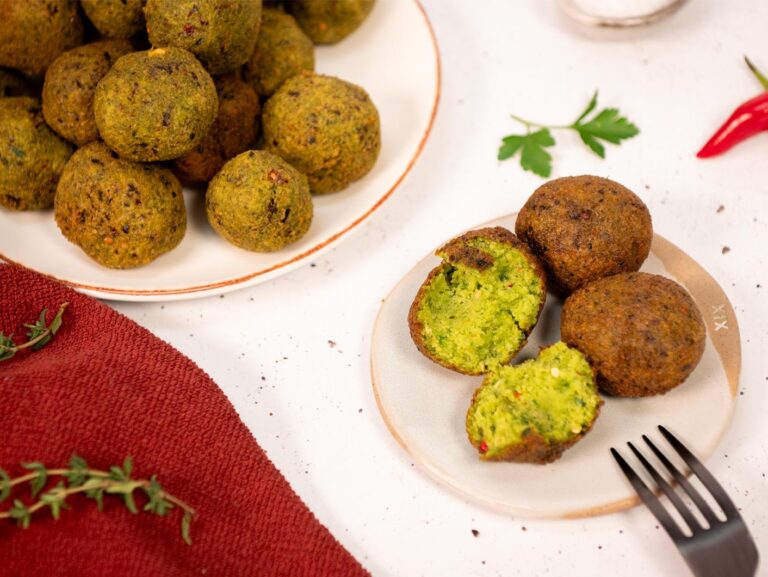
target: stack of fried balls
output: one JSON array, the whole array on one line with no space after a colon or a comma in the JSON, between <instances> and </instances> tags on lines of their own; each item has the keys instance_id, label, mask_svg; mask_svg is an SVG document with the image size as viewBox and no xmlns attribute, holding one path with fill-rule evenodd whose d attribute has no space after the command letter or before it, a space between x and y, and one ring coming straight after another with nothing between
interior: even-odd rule
<instances>
[{"instance_id":1,"label":"stack of fried balls","mask_svg":"<svg viewBox=\"0 0 768 577\"><path fill-rule=\"evenodd\" d=\"M145 265L179 245L186 231L186 212L182 186L204 190L205 209L212 229L241 250L273 252L301 239L312 225L314 195L338 192L371 171L381 146L379 113L364 89L341 79L314 73L316 44L335 44L356 30L371 12L375 0L294 0L287 2L252 0L119 0L0 0L5 23L0 31L0 208L15 211L51 209L63 235L104 267L123 269Z\"/></svg>"}]
</instances>

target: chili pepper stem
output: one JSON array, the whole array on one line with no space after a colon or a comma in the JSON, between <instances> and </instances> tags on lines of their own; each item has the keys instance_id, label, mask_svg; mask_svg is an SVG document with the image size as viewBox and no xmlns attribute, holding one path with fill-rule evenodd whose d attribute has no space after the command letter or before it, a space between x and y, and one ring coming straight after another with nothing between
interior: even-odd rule
<instances>
[{"instance_id":1,"label":"chili pepper stem","mask_svg":"<svg viewBox=\"0 0 768 577\"><path fill-rule=\"evenodd\" d=\"M744 56L744 59L747 65L759 82L764 89L768 92L768 77L761 73L759 69L751 62L747 56Z\"/></svg>"}]
</instances>

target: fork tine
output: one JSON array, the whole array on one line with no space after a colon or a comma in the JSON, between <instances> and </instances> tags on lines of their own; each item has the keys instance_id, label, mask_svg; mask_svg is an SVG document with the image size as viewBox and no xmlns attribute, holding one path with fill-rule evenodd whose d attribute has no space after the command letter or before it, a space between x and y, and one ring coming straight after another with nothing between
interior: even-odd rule
<instances>
[{"instance_id":1,"label":"fork tine","mask_svg":"<svg viewBox=\"0 0 768 577\"><path fill-rule=\"evenodd\" d=\"M711 527L721 522L717 517L707 502L702 498L700 494L687 479L678 469L656 446L645 434L642 438L659 460L672 475L679 485L681 486L704 516Z\"/></svg>"},{"instance_id":2,"label":"fork tine","mask_svg":"<svg viewBox=\"0 0 768 577\"><path fill-rule=\"evenodd\" d=\"M698 477L704 486L712 495L725 514L727 518L739 516L738 510L726 492L714 477L694 455L671 433L664 427L659 424L658 428L667 440L683 459L692 472Z\"/></svg>"},{"instance_id":3,"label":"fork tine","mask_svg":"<svg viewBox=\"0 0 768 577\"><path fill-rule=\"evenodd\" d=\"M672 539L676 541L683 539L684 535L680 529L652 491L645 484L615 448L611 448L611 453L618 464L638 495L646 506L652 513Z\"/></svg>"},{"instance_id":4,"label":"fork tine","mask_svg":"<svg viewBox=\"0 0 768 577\"><path fill-rule=\"evenodd\" d=\"M701 527L688 507L687 507L678 494L636 447L631 442L627 444L643 466L650 474L657 485L672 504L681 516L690 529L691 533L696 533L697 529Z\"/></svg>"}]
</instances>

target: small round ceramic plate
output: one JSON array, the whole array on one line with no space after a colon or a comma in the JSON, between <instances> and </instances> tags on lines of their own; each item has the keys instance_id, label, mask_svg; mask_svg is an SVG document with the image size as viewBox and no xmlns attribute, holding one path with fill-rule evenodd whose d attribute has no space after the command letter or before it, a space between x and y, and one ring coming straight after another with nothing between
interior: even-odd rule
<instances>
[{"instance_id":1,"label":"small round ceramic plate","mask_svg":"<svg viewBox=\"0 0 768 577\"><path fill-rule=\"evenodd\" d=\"M723 291L705 270L674 245L656 234L649 257L641 270L670 277L685 286L695 299L706 321L708 336L702 360L687 381L664 396L639 399L607 398L591 432L551 465L482 462L467 439L463 423L473 392L483 379L454 373L421 356L410 338L407 319L409 308L423 280L440 259L432 255L419 262L397 285L382 305L372 337L372 379L376 398L387 427L412 458L432 476L467 498L503 512L530 517L576 517L603 514L636 505L637 499L609 453L611 447L626 449L626 441L640 442L644 433L664 446L656 425L664 424L703 459L711 454L730 422L737 392L740 367L740 341L735 315ZM514 362L535 356L540 347L558 341L561 301L550 294L543 313L525 348ZM502 226L514 231L515 214L482 226Z\"/></svg>"},{"instance_id":2,"label":"small round ceramic plate","mask_svg":"<svg viewBox=\"0 0 768 577\"><path fill-rule=\"evenodd\" d=\"M376 4L370 16L357 31L336 45L317 47L317 71L336 76L360 85L366 89L380 112L382 132L382 149L376 164L369 174L342 192L315 198L315 216L310 230L303 239L279 252L258 254L236 248L217 236L206 222L202 201L203 192L185 191L189 221L186 236L177 248L144 267L119 271L101 267L64 239L57 228L51 211L20 213L0 209L0 258L17 263L55 278L83 292L105 299L142 301L183 299L222 293L259 283L294 269L332 247L375 211L401 182L416 160L430 132L438 102L440 75L437 46L427 17L417 0L387 0Z\"/></svg>"}]
</instances>

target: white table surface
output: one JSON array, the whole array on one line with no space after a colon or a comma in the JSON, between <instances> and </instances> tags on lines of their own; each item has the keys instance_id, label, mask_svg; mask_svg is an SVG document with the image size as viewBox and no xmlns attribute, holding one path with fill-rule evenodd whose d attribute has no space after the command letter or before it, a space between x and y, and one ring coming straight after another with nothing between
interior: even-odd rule
<instances>
[{"instance_id":1,"label":"white table surface","mask_svg":"<svg viewBox=\"0 0 768 577\"><path fill-rule=\"evenodd\" d=\"M650 207L655 230L688 252L720 282L736 309L743 343L742 385L733 422L716 454L706 462L740 506L764 555L768 555L768 354L768 263L768 133L756 137L720 158L699 162L693 154L735 106L761 90L740 59L746 53L768 70L768 1L691 0L676 16L643 30L594 34L569 23L552 0L423 0L440 44L443 77L441 103L432 135L412 173L386 204L341 246L307 266L271 282L220 297L164 304L110 303L182 351L208 372L226 393L262 447L317 516L374 576L409 576L580 575L685 576L687 569L667 536L643 508L591 519L539 522L498 514L466 501L438 485L411 462L386 429L375 404L369 377L370 332L381 301L401 276L438 243L471 226L518 209L542 180L521 170L517 163L494 160L500 137L521 128L507 117L511 112L554 124L572 120L598 87L602 105L618 106L642 129L641 135L619 147L607 146L607 160L598 159L570 134L558 135L553 176L589 173L612 177L636 191ZM768 575L768 561L758 573Z\"/></svg>"}]
</instances>

